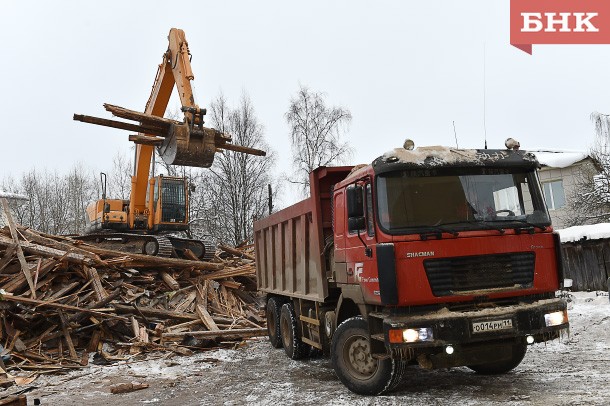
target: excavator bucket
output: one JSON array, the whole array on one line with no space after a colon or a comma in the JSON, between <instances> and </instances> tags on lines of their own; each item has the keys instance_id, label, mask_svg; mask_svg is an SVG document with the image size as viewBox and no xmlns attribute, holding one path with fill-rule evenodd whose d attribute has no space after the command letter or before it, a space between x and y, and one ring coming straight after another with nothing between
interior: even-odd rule
<instances>
[{"instance_id":1,"label":"excavator bucket","mask_svg":"<svg viewBox=\"0 0 610 406\"><path fill-rule=\"evenodd\" d=\"M186 123L179 125L172 125L169 133L157 150L160 156L167 165L179 165L195 167L202 167L206 168L212 165L216 151L216 130L207 128L200 129L196 128L191 129Z\"/></svg>"}]
</instances>

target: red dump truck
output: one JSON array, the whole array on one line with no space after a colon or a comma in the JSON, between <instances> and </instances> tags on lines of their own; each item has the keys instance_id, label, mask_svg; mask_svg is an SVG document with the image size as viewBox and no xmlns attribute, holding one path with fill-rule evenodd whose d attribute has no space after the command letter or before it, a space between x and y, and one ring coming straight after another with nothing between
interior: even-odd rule
<instances>
[{"instance_id":1,"label":"red dump truck","mask_svg":"<svg viewBox=\"0 0 610 406\"><path fill-rule=\"evenodd\" d=\"M269 340L275 348L283 347L290 358L299 359L316 349L330 356L337 377L352 391L364 395L382 394L396 387L409 363L428 369L466 366L480 374L505 373L519 365L529 345L557 338L569 327L565 301L555 297L562 281L560 241L552 229L537 174L538 163L534 155L520 150L471 150L440 147L413 147L405 142L406 148L397 148L374 160L371 165L318 168L310 174L310 197L254 223L259 291L266 293Z\"/></svg>"}]
</instances>

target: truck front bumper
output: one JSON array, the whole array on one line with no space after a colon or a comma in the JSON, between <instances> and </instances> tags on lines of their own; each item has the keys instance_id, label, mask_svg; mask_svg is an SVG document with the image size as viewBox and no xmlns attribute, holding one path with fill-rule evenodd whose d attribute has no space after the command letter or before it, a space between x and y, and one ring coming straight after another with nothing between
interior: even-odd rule
<instances>
[{"instance_id":1,"label":"truck front bumper","mask_svg":"<svg viewBox=\"0 0 610 406\"><path fill-rule=\"evenodd\" d=\"M384 315L383 320L384 341L390 350L410 348L414 349L434 347L461 346L478 343L506 341L510 339L523 340L530 336L528 343L542 342L557 338L561 332L569 328L566 309L566 302L560 299L547 299L515 305L466 311L451 311L446 308L433 313L400 315Z\"/></svg>"}]
</instances>

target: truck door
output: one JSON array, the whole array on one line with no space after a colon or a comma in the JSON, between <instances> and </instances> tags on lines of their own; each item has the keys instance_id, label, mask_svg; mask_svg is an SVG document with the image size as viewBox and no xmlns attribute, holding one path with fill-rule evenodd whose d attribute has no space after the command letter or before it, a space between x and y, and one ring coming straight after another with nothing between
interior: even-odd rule
<instances>
[{"instance_id":1,"label":"truck door","mask_svg":"<svg viewBox=\"0 0 610 406\"><path fill-rule=\"evenodd\" d=\"M374 212L373 193L371 182L368 181L362 185L362 210L365 220L364 229L360 231L350 229L348 216L346 216L345 252L348 278L347 282L361 285L363 294L366 301L370 303L380 302L380 296L378 279L377 264L375 257L375 248L376 242Z\"/></svg>"}]
</instances>

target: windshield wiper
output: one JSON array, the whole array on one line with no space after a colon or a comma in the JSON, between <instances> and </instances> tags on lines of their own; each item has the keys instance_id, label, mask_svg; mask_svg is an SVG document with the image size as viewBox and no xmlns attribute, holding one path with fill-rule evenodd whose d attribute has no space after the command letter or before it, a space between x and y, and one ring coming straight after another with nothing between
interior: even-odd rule
<instances>
[{"instance_id":1,"label":"windshield wiper","mask_svg":"<svg viewBox=\"0 0 610 406\"><path fill-rule=\"evenodd\" d=\"M534 223L529 222L525 220L519 219L509 219L511 220L506 220L504 221L511 222L516 222L521 223L527 225L527 227L521 227L517 226L513 227L509 227L509 228L513 228L516 230L528 230L532 235L535 231L535 228L537 228L544 232L545 231L547 230L546 226L541 226Z\"/></svg>"},{"instance_id":2,"label":"windshield wiper","mask_svg":"<svg viewBox=\"0 0 610 406\"><path fill-rule=\"evenodd\" d=\"M460 233L455 230L450 228L436 225L434 226L423 226L426 228L434 230L430 232L425 232L419 233L421 240L427 240L430 236L434 236L437 239L442 239L442 233L450 233L453 237L457 237Z\"/></svg>"},{"instance_id":3,"label":"windshield wiper","mask_svg":"<svg viewBox=\"0 0 610 406\"><path fill-rule=\"evenodd\" d=\"M446 225L450 224L453 225L462 224L466 225L471 224L477 224L485 227L486 229L499 231L502 235L503 234L505 233L505 229L499 226L495 226L488 221L482 220L464 220L466 221L462 221L450 223L443 224Z\"/></svg>"}]
</instances>

